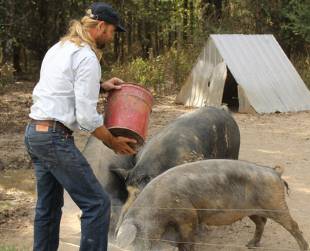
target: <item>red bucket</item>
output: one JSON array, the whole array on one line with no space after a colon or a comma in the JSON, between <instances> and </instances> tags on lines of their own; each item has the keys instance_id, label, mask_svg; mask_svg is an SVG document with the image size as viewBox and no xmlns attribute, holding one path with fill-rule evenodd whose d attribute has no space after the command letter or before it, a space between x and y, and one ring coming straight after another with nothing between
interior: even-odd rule
<instances>
[{"instance_id":1,"label":"red bucket","mask_svg":"<svg viewBox=\"0 0 310 251\"><path fill-rule=\"evenodd\" d=\"M122 136L135 139L140 147L144 142L146 138L147 134L150 114L152 109L153 101L153 97L150 91L138 85L131 83L124 83L121 89L110 91L107 98L107 102L105 108L105 125L110 131L114 136Z\"/></svg>"}]
</instances>

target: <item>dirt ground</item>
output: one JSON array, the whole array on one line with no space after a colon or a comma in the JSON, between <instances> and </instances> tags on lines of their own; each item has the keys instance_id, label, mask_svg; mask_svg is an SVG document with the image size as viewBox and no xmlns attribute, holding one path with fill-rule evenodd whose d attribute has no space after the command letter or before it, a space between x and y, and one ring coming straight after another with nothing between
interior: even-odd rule
<instances>
[{"instance_id":1,"label":"dirt ground","mask_svg":"<svg viewBox=\"0 0 310 251\"><path fill-rule=\"evenodd\" d=\"M310 165L310 112L302 112L300 113L261 115L254 114L233 114L240 128L241 134L241 144L240 159L271 166L280 165L286 167L283 177L290 185L290 194L287 200L292 216L298 222L306 240L310 242ZM20 83L4 93L0 94L0 109L1 113L0 122L0 250L10 250L3 247L16 247L20 250L30 250L32 239L32 224L35 199L34 177L30 162L23 145L23 129L27 119L28 110L31 103L31 95L32 83ZM245 219L230 226L211 228L198 241L197 250L248 250L244 246L254 232L254 225L249 220ZM156 134L161 128L180 115L193 110L174 104L174 95L165 97L157 97L153 111L150 126L150 136ZM66 198L61 228L61 241L60 250L78 250L79 236L79 222L77 217L78 211L68 196ZM292 236L276 223L268 221L262 240L262 247L258 250L298 250L298 246ZM75 137L78 145L82 150L87 138L87 133L77 133ZM118 250L111 246L110 250ZM102 108L102 98L100 105Z\"/></svg>"}]
</instances>

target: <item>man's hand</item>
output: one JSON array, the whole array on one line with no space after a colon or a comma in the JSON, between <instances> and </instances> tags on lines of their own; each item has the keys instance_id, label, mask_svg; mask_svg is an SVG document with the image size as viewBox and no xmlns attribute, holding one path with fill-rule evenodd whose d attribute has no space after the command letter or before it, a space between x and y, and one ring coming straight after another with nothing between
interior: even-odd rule
<instances>
[{"instance_id":1,"label":"man's hand","mask_svg":"<svg viewBox=\"0 0 310 251\"><path fill-rule=\"evenodd\" d=\"M113 150L118 154L125 154L132 155L137 153L127 144L137 144L136 140L123 137L114 137L108 129L103 125L103 126L97 128L97 129L91 134L103 142L107 146Z\"/></svg>"},{"instance_id":2,"label":"man's hand","mask_svg":"<svg viewBox=\"0 0 310 251\"><path fill-rule=\"evenodd\" d=\"M121 89L121 84L125 83L124 82L124 81L118 78L114 77L109 80L105 81L106 82L101 83L101 88L105 89L103 90L109 92L110 91L114 89Z\"/></svg>"},{"instance_id":3,"label":"man's hand","mask_svg":"<svg viewBox=\"0 0 310 251\"><path fill-rule=\"evenodd\" d=\"M118 137L114 137L111 143L111 146L110 146L115 152L115 153L119 154L123 154L130 155L136 154L136 152L127 144L130 143L135 144L137 143L136 140L127 138L125 137L121 137L122 136Z\"/></svg>"}]
</instances>

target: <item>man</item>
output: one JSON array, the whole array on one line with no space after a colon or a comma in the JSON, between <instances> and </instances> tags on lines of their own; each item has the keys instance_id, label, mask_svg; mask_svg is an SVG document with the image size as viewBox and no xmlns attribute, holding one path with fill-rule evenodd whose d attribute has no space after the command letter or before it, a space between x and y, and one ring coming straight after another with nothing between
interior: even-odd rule
<instances>
[{"instance_id":1,"label":"man","mask_svg":"<svg viewBox=\"0 0 310 251\"><path fill-rule=\"evenodd\" d=\"M75 20L71 22L67 35L47 52L41 66L40 79L33 91L33 103L30 115L31 121L26 128L25 137L25 144L34 164L37 183L37 201L34 225L34 250L50 251L57 250L59 243L59 228L63 203L63 192L65 188L82 211L81 224L81 238L80 251L107 250L107 241L110 213L110 201L108 196L101 187L87 162L75 145L72 132L79 128L89 132L109 146L117 153L124 154L132 154L136 153L127 143L137 143L133 140L121 137L115 137L104 127L102 116L98 114L96 108L99 94L101 74L99 60L101 56L101 49L104 45L112 40L115 31L119 32L126 31L120 24L119 16L109 5L102 3L94 3L80 21ZM121 88L122 79L112 78L101 85L106 91Z\"/></svg>"}]
</instances>

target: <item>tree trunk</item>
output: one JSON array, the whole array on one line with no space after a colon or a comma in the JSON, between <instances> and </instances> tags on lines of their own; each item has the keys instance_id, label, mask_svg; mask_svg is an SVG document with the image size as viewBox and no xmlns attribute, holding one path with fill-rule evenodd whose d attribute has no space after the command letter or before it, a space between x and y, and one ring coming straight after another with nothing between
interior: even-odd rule
<instances>
[{"instance_id":1,"label":"tree trunk","mask_svg":"<svg viewBox=\"0 0 310 251\"><path fill-rule=\"evenodd\" d=\"M22 47L22 56L23 60L24 72L28 72L28 57L27 52L25 47Z\"/></svg>"},{"instance_id":2,"label":"tree trunk","mask_svg":"<svg viewBox=\"0 0 310 251\"><path fill-rule=\"evenodd\" d=\"M10 52L9 43L8 45L7 41L3 41L1 42L2 54L2 60L1 65L9 61L10 57Z\"/></svg>"},{"instance_id":3,"label":"tree trunk","mask_svg":"<svg viewBox=\"0 0 310 251\"><path fill-rule=\"evenodd\" d=\"M127 51L128 55L130 55L132 51L132 35L133 31L132 33L133 27L133 18L131 12L128 12L128 17L127 34Z\"/></svg>"},{"instance_id":4,"label":"tree trunk","mask_svg":"<svg viewBox=\"0 0 310 251\"><path fill-rule=\"evenodd\" d=\"M20 63L20 57L21 47L19 46L13 46L13 66L15 70L15 73L18 74L22 73L22 69Z\"/></svg>"},{"instance_id":5,"label":"tree trunk","mask_svg":"<svg viewBox=\"0 0 310 251\"><path fill-rule=\"evenodd\" d=\"M212 0L213 4L214 4L216 13L216 17L217 19L221 19L222 15L222 0Z\"/></svg>"},{"instance_id":6,"label":"tree trunk","mask_svg":"<svg viewBox=\"0 0 310 251\"><path fill-rule=\"evenodd\" d=\"M125 52L124 48L125 44L124 41L125 43L125 37L124 35L120 35L121 42L120 51L120 56L119 61L122 63L124 63L125 56Z\"/></svg>"},{"instance_id":7,"label":"tree trunk","mask_svg":"<svg viewBox=\"0 0 310 251\"><path fill-rule=\"evenodd\" d=\"M255 7L255 31L257 34L261 34L262 32L262 22L261 11L261 7L260 0L256 0L254 1Z\"/></svg>"},{"instance_id":8,"label":"tree trunk","mask_svg":"<svg viewBox=\"0 0 310 251\"><path fill-rule=\"evenodd\" d=\"M48 21L49 13L48 14L49 5L49 1L47 0L40 0L38 4L38 11L40 19L40 23L37 25L39 25L40 33L38 38L39 40L39 46L37 49L37 54L40 61L42 61L48 48L49 44L49 40L47 35L47 31L50 29Z\"/></svg>"},{"instance_id":9,"label":"tree trunk","mask_svg":"<svg viewBox=\"0 0 310 251\"><path fill-rule=\"evenodd\" d=\"M12 54L13 50L12 47L13 43L12 42L14 35L13 31L14 29L14 25L13 27L15 16L15 1L5 1L5 3L4 7L6 11L6 14L4 19L4 23L9 25L6 28L4 36L4 40L1 41L2 55L2 64L7 63L11 63L12 59Z\"/></svg>"},{"instance_id":10,"label":"tree trunk","mask_svg":"<svg viewBox=\"0 0 310 251\"><path fill-rule=\"evenodd\" d=\"M205 31L207 27L208 13L207 8L208 10L209 0L201 0L200 7L201 7L201 11L202 23L203 31Z\"/></svg>"},{"instance_id":11,"label":"tree trunk","mask_svg":"<svg viewBox=\"0 0 310 251\"><path fill-rule=\"evenodd\" d=\"M120 38L118 33L116 33L114 37L114 59L117 60L118 60L119 56L119 52L120 40L119 42Z\"/></svg>"},{"instance_id":12,"label":"tree trunk","mask_svg":"<svg viewBox=\"0 0 310 251\"><path fill-rule=\"evenodd\" d=\"M210 16L214 16L216 20L217 20L221 19L222 15L222 0L201 0L201 6L202 16L204 23L203 25L204 29L207 28L207 20L210 19Z\"/></svg>"},{"instance_id":13,"label":"tree trunk","mask_svg":"<svg viewBox=\"0 0 310 251\"><path fill-rule=\"evenodd\" d=\"M195 20L194 15L194 5L193 0L190 0L189 5L189 13L190 11L189 17L190 21L190 25L189 30L190 28L190 34L193 39L194 35L194 24Z\"/></svg>"},{"instance_id":14,"label":"tree trunk","mask_svg":"<svg viewBox=\"0 0 310 251\"><path fill-rule=\"evenodd\" d=\"M188 8L189 10L188 5L188 0L184 0L183 3L183 41L186 42L188 38L188 32L187 34L188 28Z\"/></svg>"}]
</instances>

